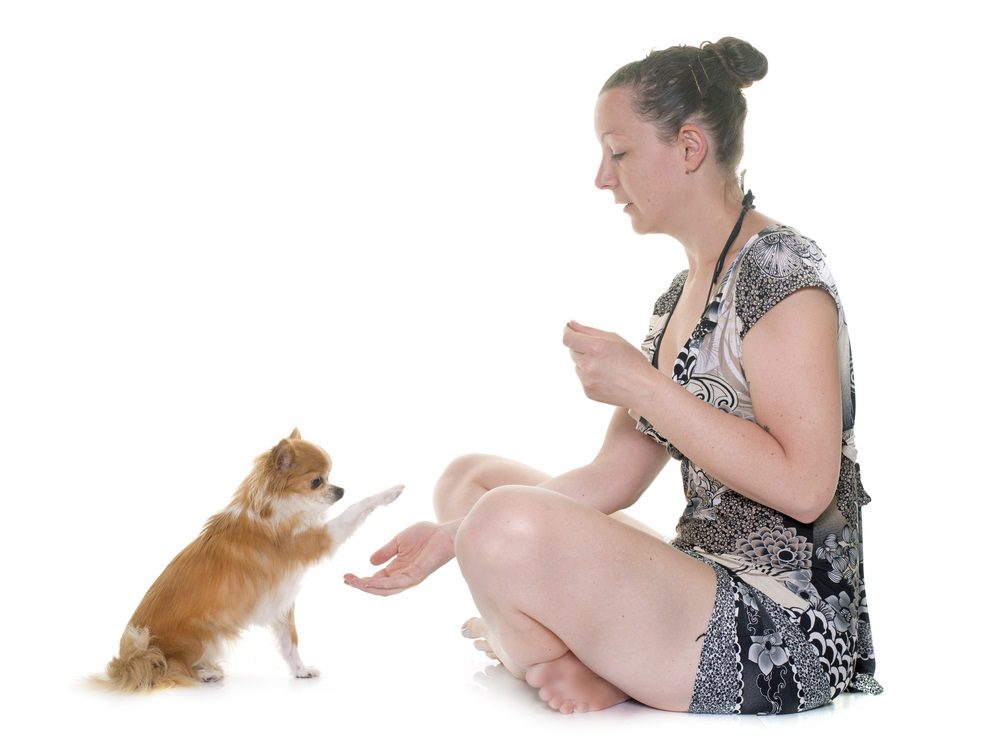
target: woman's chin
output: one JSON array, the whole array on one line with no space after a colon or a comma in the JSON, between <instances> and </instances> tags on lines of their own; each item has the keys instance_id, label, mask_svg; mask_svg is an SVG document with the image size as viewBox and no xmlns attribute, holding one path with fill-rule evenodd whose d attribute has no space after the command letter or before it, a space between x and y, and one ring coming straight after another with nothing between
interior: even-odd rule
<instances>
[{"instance_id":1,"label":"woman's chin","mask_svg":"<svg viewBox=\"0 0 1000 749\"><path fill-rule=\"evenodd\" d=\"M624 212L629 216L633 231L637 234L657 233L657 230L650 225L646 216L636 210L634 204L630 203L625 206Z\"/></svg>"},{"instance_id":2,"label":"woman's chin","mask_svg":"<svg viewBox=\"0 0 1000 749\"><path fill-rule=\"evenodd\" d=\"M641 217L633 215L631 218L631 222L634 233L642 235L653 233L657 233L655 229L651 228L647 223L643 221Z\"/></svg>"}]
</instances>

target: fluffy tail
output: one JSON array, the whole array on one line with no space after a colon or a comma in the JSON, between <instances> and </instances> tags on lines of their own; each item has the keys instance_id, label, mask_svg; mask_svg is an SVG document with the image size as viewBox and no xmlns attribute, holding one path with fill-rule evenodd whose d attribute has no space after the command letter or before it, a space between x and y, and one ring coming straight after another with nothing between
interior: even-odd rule
<instances>
[{"instance_id":1,"label":"fluffy tail","mask_svg":"<svg viewBox=\"0 0 1000 749\"><path fill-rule=\"evenodd\" d=\"M129 693L146 692L165 687L187 686L197 682L190 670L174 660L166 657L160 648L156 647L148 629L131 626L126 628L121 640L119 655L111 660L107 666L105 677L94 677L95 684Z\"/></svg>"}]
</instances>

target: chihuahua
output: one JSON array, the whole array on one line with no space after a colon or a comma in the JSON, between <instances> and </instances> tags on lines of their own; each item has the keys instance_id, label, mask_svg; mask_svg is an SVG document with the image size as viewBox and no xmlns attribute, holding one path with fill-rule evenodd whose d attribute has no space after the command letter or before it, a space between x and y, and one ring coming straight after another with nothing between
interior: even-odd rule
<instances>
[{"instance_id":1,"label":"chihuahua","mask_svg":"<svg viewBox=\"0 0 1000 749\"><path fill-rule=\"evenodd\" d=\"M298 428L269 451L259 456L227 508L208 520L200 536L175 557L149 589L130 620L121 639L119 655L108 664L106 676L96 678L98 683L127 692L146 692L156 688L219 681L224 676L218 662L223 644L252 624L268 625L275 631L282 653L295 678L318 677L319 670L305 666L300 658L294 616L294 600L306 568L329 555L354 532L377 506L392 503L404 488L399 485L359 501L329 522L324 522L325 511L344 495L344 490L329 483L330 458L323 449L301 438Z\"/></svg>"}]
</instances>

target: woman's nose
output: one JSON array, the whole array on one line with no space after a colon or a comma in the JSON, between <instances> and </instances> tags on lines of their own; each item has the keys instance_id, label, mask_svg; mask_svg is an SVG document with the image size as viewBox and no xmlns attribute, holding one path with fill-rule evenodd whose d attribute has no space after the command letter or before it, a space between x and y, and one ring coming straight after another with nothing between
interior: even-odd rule
<instances>
[{"instance_id":1,"label":"woman's nose","mask_svg":"<svg viewBox=\"0 0 1000 749\"><path fill-rule=\"evenodd\" d=\"M599 189L612 189L617 185L617 181L609 163L607 158L602 158L595 178L595 186Z\"/></svg>"}]
</instances>

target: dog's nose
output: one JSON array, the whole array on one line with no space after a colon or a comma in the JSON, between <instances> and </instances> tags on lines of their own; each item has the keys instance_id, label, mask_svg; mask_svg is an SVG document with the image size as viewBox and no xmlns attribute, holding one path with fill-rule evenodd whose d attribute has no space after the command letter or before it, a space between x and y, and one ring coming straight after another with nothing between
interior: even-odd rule
<instances>
[{"instance_id":1,"label":"dog's nose","mask_svg":"<svg viewBox=\"0 0 1000 749\"><path fill-rule=\"evenodd\" d=\"M330 489L331 493L335 500L341 499L344 495L344 489L340 487L336 486L331 486Z\"/></svg>"}]
</instances>

